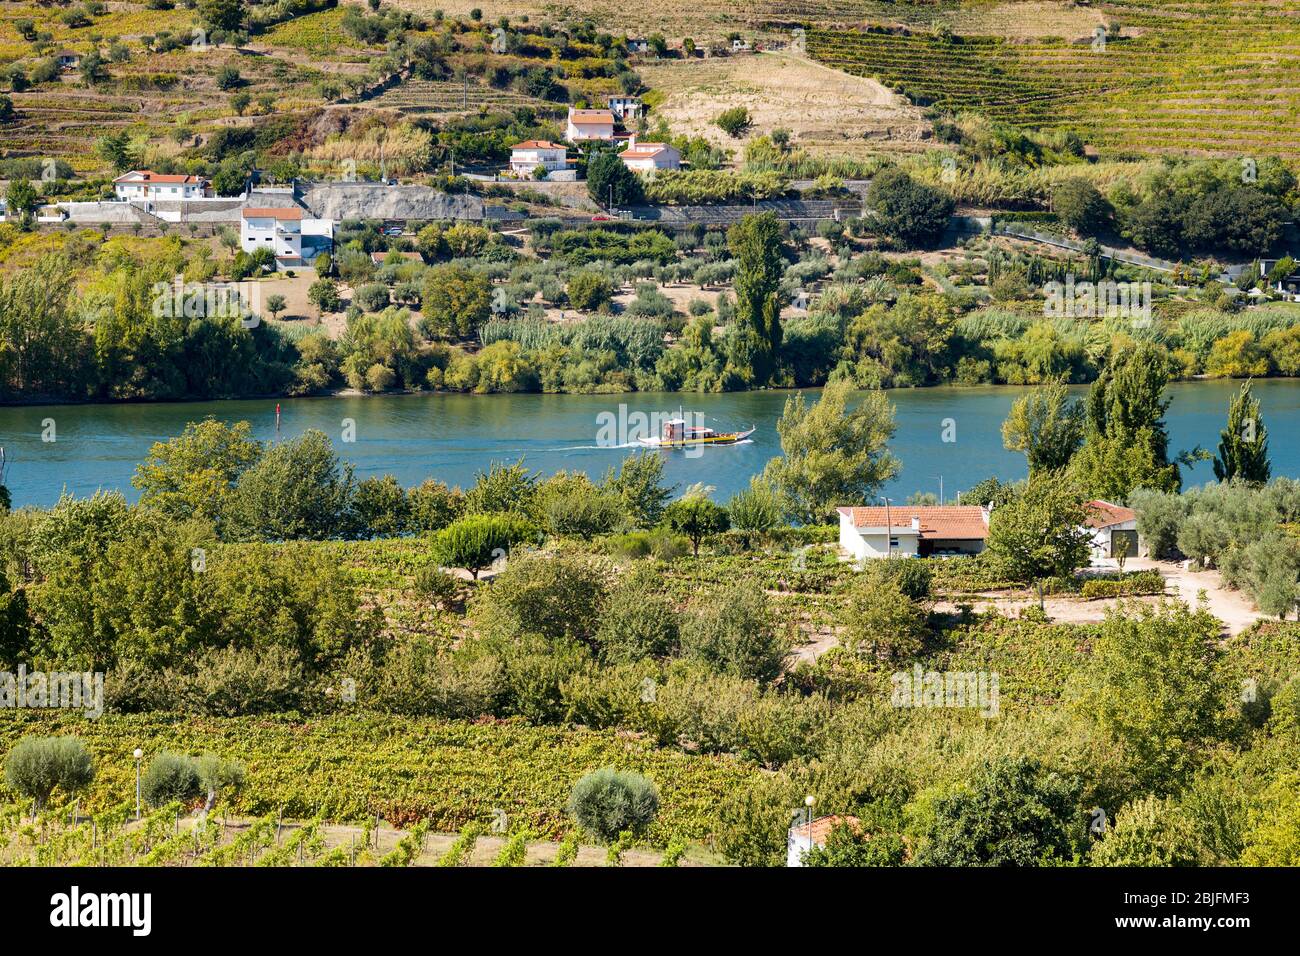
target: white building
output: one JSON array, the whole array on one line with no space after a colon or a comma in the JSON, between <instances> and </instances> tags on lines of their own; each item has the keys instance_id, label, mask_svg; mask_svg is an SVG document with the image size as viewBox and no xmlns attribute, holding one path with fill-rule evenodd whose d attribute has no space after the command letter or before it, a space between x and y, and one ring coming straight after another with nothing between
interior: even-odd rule
<instances>
[{"instance_id":1,"label":"white building","mask_svg":"<svg viewBox=\"0 0 1300 956\"><path fill-rule=\"evenodd\" d=\"M540 167L544 168L547 174L568 169L567 147L548 141L531 140L514 144L511 148L511 156L509 166L510 174L524 178L532 178L536 169Z\"/></svg>"},{"instance_id":2,"label":"white building","mask_svg":"<svg viewBox=\"0 0 1300 956\"><path fill-rule=\"evenodd\" d=\"M840 526L839 545L855 560L885 558L891 555L909 557L937 554L975 554L983 550L987 538L989 514L988 509L978 506L892 506L886 507L841 507L837 509Z\"/></svg>"},{"instance_id":3,"label":"white building","mask_svg":"<svg viewBox=\"0 0 1300 956\"><path fill-rule=\"evenodd\" d=\"M675 170L681 167L681 155L679 150L669 144L653 142L638 143L635 136L629 137L628 148L619 154L627 168L637 173L650 173L660 170Z\"/></svg>"},{"instance_id":4,"label":"white building","mask_svg":"<svg viewBox=\"0 0 1300 956\"><path fill-rule=\"evenodd\" d=\"M115 179L114 186L117 199L127 201L131 200L154 201L199 199L208 196L209 181L201 176L175 174L161 174L146 170L133 170Z\"/></svg>"},{"instance_id":5,"label":"white building","mask_svg":"<svg viewBox=\"0 0 1300 956\"><path fill-rule=\"evenodd\" d=\"M333 220L305 218L299 207L246 207L241 212L241 249L250 253L260 248L270 248L275 256L277 266L289 268L309 265L319 253L332 250Z\"/></svg>"},{"instance_id":6,"label":"white building","mask_svg":"<svg viewBox=\"0 0 1300 956\"><path fill-rule=\"evenodd\" d=\"M1131 509L1102 500L1092 500L1085 505L1089 515L1086 525L1092 533L1091 552L1093 558L1116 558L1122 552L1126 558L1139 556L1140 541L1137 530L1136 513Z\"/></svg>"},{"instance_id":7,"label":"white building","mask_svg":"<svg viewBox=\"0 0 1300 956\"><path fill-rule=\"evenodd\" d=\"M643 105L639 97L619 94L607 96L607 106L611 113L624 123L639 118L643 110Z\"/></svg>"},{"instance_id":8,"label":"white building","mask_svg":"<svg viewBox=\"0 0 1300 956\"><path fill-rule=\"evenodd\" d=\"M565 138L572 142L587 140L612 140L614 136L614 114L608 109L577 109L569 107Z\"/></svg>"},{"instance_id":9,"label":"white building","mask_svg":"<svg viewBox=\"0 0 1300 956\"><path fill-rule=\"evenodd\" d=\"M789 828L787 847L787 867L803 867L805 855L814 847L824 847L829 834L836 826L844 824L858 830L861 822L853 816L829 815L814 819L809 823L797 824Z\"/></svg>"}]
</instances>

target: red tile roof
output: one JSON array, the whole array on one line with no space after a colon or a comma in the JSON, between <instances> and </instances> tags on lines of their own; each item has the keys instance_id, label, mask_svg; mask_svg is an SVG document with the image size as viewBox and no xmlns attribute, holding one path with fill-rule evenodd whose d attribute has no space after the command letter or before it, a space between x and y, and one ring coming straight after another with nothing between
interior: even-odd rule
<instances>
[{"instance_id":1,"label":"red tile roof","mask_svg":"<svg viewBox=\"0 0 1300 956\"><path fill-rule=\"evenodd\" d=\"M114 183L143 184L197 184L204 181L203 177L193 175L173 174L161 174L150 171L134 170L114 179Z\"/></svg>"},{"instance_id":2,"label":"red tile roof","mask_svg":"<svg viewBox=\"0 0 1300 956\"><path fill-rule=\"evenodd\" d=\"M888 509L891 528L894 533L911 530L912 518L918 518L920 525L920 538L948 540L983 540L987 537L988 526L984 510L978 506L892 506ZM887 510L883 507L842 507L836 510L842 515L850 515L855 527L885 528Z\"/></svg>"},{"instance_id":3,"label":"red tile roof","mask_svg":"<svg viewBox=\"0 0 1300 956\"><path fill-rule=\"evenodd\" d=\"M1087 503L1085 507L1089 513L1086 526L1096 529L1101 529L1136 519L1136 513L1131 509L1101 500L1094 500Z\"/></svg>"},{"instance_id":4,"label":"red tile roof","mask_svg":"<svg viewBox=\"0 0 1300 956\"><path fill-rule=\"evenodd\" d=\"M567 119L576 124L591 124L595 123L612 125L614 121L613 113L608 109L578 109L570 108Z\"/></svg>"},{"instance_id":5,"label":"red tile roof","mask_svg":"<svg viewBox=\"0 0 1300 956\"><path fill-rule=\"evenodd\" d=\"M567 149L562 145L548 141L530 140L517 143L511 146L511 150L532 149Z\"/></svg>"},{"instance_id":6,"label":"red tile roof","mask_svg":"<svg viewBox=\"0 0 1300 956\"><path fill-rule=\"evenodd\" d=\"M819 846L824 846L831 831L838 825L846 824L856 831L860 830L861 826L860 820L856 817L836 814L824 816L813 820L811 825L812 843ZM791 828L795 836L806 840L809 833L809 825L805 823L796 824Z\"/></svg>"},{"instance_id":7,"label":"red tile roof","mask_svg":"<svg viewBox=\"0 0 1300 956\"><path fill-rule=\"evenodd\" d=\"M299 220L303 218L301 209L294 207L246 207L241 211L242 218L273 218L279 220Z\"/></svg>"}]
</instances>

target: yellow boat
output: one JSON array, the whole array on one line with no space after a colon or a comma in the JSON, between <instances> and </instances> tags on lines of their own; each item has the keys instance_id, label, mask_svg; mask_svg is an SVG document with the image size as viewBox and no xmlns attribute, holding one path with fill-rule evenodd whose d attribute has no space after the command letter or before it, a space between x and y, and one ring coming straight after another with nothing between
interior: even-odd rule
<instances>
[{"instance_id":1,"label":"yellow boat","mask_svg":"<svg viewBox=\"0 0 1300 956\"><path fill-rule=\"evenodd\" d=\"M734 432L718 432L709 427L688 425L685 420L680 418L664 422L662 435L658 437L647 437L638 439L641 443L649 447L664 448L677 448L704 445L725 445L734 444L744 440L756 431L756 426L744 431Z\"/></svg>"}]
</instances>

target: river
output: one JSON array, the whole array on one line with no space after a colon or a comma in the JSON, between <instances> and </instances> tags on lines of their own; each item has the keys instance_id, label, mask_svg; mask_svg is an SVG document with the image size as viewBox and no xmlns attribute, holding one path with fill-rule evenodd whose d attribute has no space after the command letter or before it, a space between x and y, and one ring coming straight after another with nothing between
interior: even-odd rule
<instances>
[{"instance_id":1,"label":"river","mask_svg":"<svg viewBox=\"0 0 1300 956\"><path fill-rule=\"evenodd\" d=\"M276 439L275 408L282 405L280 438L293 437L312 427L324 430L361 477L391 473L409 487L430 476L464 487L492 462L523 461L547 474L563 469L584 471L596 479L630 452L614 446L642 423L640 415L672 414L682 405L719 431L758 426L751 442L703 449L702 453L664 452L667 478L681 487L697 481L713 486L722 501L741 488L780 450L776 424L789 393L766 391L722 394L488 395L433 394L187 403L0 407L0 442L7 460L5 479L16 506L54 504L63 489L82 497L100 488L119 490L134 500L130 477L153 443L179 434L186 423L211 415L228 421L249 420L260 439ZM899 501L917 490L939 493L941 476L947 498L988 476L1014 480L1026 474L1023 456L1003 449L999 428L1013 400L1024 391L1014 387L942 387L889 392L897 411L897 431L890 447L903 467L884 492ZM1172 385L1167 423L1173 451L1199 445L1214 450L1236 382L1210 381ZM1269 432L1274 475L1300 476L1300 447L1288 437L1300 430L1300 380L1277 379L1257 382L1255 388ZM1185 486L1212 480L1211 464L1204 462L1184 474Z\"/></svg>"}]
</instances>

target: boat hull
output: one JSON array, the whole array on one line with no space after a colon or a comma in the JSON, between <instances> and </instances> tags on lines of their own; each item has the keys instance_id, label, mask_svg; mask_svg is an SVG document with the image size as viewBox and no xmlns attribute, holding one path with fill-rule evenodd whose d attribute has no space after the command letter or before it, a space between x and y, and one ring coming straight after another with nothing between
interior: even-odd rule
<instances>
[{"instance_id":1,"label":"boat hull","mask_svg":"<svg viewBox=\"0 0 1300 956\"><path fill-rule=\"evenodd\" d=\"M748 438L756 429L752 428L746 431L734 433L724 433L701 438L687 438L668 440L656 437L650 437L637 439L643 446L654 448L680 448L713 445L730 445L738 443Z\"/></svg>"}]
</instances>

